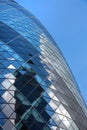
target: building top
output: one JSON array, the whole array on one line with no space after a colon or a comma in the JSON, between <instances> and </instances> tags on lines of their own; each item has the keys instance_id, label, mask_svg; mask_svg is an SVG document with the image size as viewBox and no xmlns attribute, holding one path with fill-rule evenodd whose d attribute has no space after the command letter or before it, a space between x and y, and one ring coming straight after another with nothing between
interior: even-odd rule
<instances>
[{"instance_id":1,"label":"building top","mask_svg":"<svg viewBox=\"0 0 87 130\"><path fill-rule=\"evenodd\" d=\"M0 0L0 2L12 2L17 3L15 0Z\"/></svg>"}]
</instances>

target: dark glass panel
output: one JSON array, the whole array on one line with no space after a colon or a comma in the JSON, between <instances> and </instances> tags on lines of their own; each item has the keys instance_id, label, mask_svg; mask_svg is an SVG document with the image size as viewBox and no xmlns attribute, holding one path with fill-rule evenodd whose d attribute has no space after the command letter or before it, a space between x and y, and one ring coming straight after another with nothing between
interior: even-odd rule
<instances>
[{"instance_id":1,"label":"dark glass panel","mask_svg":"<svg viewBox=\"0 0 87 130\"><path fill-rule=\"evenodd\" d=\"M47 102L42 98L40 98L36 105L36 108L38 112L40 112L44 109L47 104ZM38 105L37 106L37 104L38 104Z\"/></svg>"},{"instance_id":2,"label":"dark glass panel","mask_svg":"<svg viewBox=\"0 0 87 130\"><path fill-rule=\"evenodd\" d=\"M35 122L30 129L33 130L42 130L44 125L43 123Z\"/></svg>"},{"instance_id":3,"label":"dark glass panel","mask_svg":"<svg viewBox=\"0 0 87 130\"><path fill-rule=\"evenodd\" d=\"M0 119L6 119L7 117L1 110L0 115Z\"/></svg>"},{"instance_id":4,"label":"dark glass panel","mask_svg":"<svg viewBox=\"0 0 87 130\"><path fill-rule=\"evenodd\" d=\"M14 31L8 27L8 26L4 24L3 26L0 26L0 40L1 40L6 43L13 39L15 39L13 38L18 36L18 33L14 33L16 32Z\"/></svg>"},{"instance_id":5,"label":"dark glass panel","mask_svg":"<svg viewBox=\"0 0 87 130\"><path fill-rule=\"evenodd\" d=\"M46 122L50 119L50 117L46 111L44 109L41 113L42 116Z\"/></svg>"},{"instance_id":6,"label":"dark glass panel","mask_svg":"<svg viewBox=\"0 0 87 130\"><path fill-rule=\"evenodd\" d=\"M0 125L4 125L4 123L8 120L6 119L0 119Z\"/></svg>"},{"instance_id":7,"label":"dark glass panel","mask_svg":"<svg viewBox=\"0 0 87 130\"><path fill-rule=\"evenodd\" d=\"M0 99L0 104L6 103L6 102L1 96Z\"/></svg>"},{"instance_id":8,"label":"dark glass panel","mask_svg":"<svg viewBox=\"0 0 87 130\"><path fill-rule=\"evenodd\" d=\"M40 92L36 91L38 90L36 88L27 98L31 103L38 99L40 96Z\"/></svg>"}]
</instances>

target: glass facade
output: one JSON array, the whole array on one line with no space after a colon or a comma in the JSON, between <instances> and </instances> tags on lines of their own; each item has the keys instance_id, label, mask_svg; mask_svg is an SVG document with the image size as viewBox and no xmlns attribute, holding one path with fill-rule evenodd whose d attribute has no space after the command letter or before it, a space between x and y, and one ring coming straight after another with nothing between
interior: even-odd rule
<instances>
[{"instance_id":1,"label":"glass facade","mask_svg":"<svg viewBox=\"0 0 87 130\"><path fill-rule=\"evenodd\" d=\"M87 109L73 76L63 56L62 55L60 50L53 39L47 31L41 24L31 13L26 10L13 0L9 1L10 0L0 0L0 130L87 130Z\"/></svg>"}]
</instances>

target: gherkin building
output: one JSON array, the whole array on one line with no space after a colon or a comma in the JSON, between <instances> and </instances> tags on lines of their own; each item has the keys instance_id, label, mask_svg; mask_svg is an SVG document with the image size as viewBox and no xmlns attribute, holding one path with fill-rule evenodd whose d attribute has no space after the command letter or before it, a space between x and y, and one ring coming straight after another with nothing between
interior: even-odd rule
<instances>
[{"instance_id":1,"label":"gherkin building","mask_svg":"<svg viewBox=\"0 0 87 130\"><path fill-rule=\"evenodd\" d=\"M38 20L29 12L13 0L0 0L0 130L87 130L87 109L84 101L79 90L75 80L70 69L65 60L60 50L55 42L48 32Z\"/></svg>"}]
</instances>

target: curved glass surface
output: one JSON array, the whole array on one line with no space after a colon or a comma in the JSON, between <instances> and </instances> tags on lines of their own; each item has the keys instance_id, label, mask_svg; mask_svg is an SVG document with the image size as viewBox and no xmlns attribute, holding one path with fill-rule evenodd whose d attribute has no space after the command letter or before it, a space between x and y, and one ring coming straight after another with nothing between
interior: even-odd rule
<instances>
[{"instance_id":1,"label":"curved glass surface","mask_svg":"<svg viewBox=\"0 0 87 130\"><path fill-rule=\"evenodd\" d=\"M62 55L60 50L53 39L47 31L35 17L29 12L15 2L1 0L0 3L0 81L0 111L0 130L87 130L87 109L85 104L77 87L77 85L69 68L65 60Z\"/></svg>"}]
</instances>

